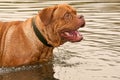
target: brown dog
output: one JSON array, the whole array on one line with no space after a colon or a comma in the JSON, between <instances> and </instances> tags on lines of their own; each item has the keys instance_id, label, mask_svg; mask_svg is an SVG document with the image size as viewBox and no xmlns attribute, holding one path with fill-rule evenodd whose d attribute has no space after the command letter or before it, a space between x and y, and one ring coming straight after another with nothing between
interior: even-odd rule
<instances>
[{"instance_id":1,"label":"brown dog","mask_svg":"<svg viewBox=\"0 0 120 80\"><path fill-rule=\"evenodd\" d=\"M52 53L55 46L56 47L66 42L67 41L73 42L77 42L82 40L82 35L76 30L79 28L84 26L85 22L83 16L79 15L76 15L76 10L70 6L66 4L60 4L62 5L58 5L46 8L39 12L39 14L32 18L30 18L23 22L22 21L4 22L0 22L0 66L18 66L27 64L31 64L39 62L49 61L52 57Z\"/></svg>"}]
</instances>

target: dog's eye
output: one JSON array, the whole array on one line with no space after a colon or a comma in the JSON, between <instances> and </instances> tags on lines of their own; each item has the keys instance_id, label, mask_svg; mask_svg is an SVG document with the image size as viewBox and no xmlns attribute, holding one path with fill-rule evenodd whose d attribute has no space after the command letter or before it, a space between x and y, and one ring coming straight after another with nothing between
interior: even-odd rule
<instances>
[{"instance_id":1,"label":"dog's eye","mask_svg":"<svg viewBox=\"0 0 120 80\"><path fill-rule=\"evenodd\" d=\"M72 15L70 13L66 13L64 16L64 20L65 19L69 20L72 19Z\"/></svg>"}]
</instances>

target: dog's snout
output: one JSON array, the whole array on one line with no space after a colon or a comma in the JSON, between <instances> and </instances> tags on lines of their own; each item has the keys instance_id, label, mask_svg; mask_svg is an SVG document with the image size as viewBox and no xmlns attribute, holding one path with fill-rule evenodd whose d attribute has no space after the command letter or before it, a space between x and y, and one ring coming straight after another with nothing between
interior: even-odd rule
<instances>
[{"instance_id":1,"label":"dog's snout","mask_svg":"<svg viewBox=\"0 0 120 80\"><path fill-rule=\"evenodd\" d=\"M84 17L83 15L78 15L79 20L80 19Z\"/></svg>"},{"instance_id":2,"label":"dog's snout","mask_svg":"<svg viewBox=\"0 0 120 80\"><path fill-rule=\"evenodd\" d=\"M79 18L83 18L85 16L81 15L80 16Z\"/></svg>"},{"instance_id":3,"label":"dog's snout","mask_svg":"<svg viewBox=\"0 0 120 80\"><path fill-rule=\"evenodd\" d=\"M79 24L80 27L84 27L85 26L85 22L84 17L83 15L77 15L77 17Z\"/></svg>"}]
</instances>

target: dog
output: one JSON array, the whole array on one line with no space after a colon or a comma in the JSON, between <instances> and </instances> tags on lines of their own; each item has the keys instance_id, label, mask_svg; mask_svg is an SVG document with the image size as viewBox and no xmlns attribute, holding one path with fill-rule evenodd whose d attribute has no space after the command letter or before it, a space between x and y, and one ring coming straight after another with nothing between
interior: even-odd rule
<instances>
[{"instance_id":1,"label":"dog","mask_svg":"<svg viewBox=\"0 0 120 80\"><path fill-rule=\"evenodd\" d=\"M13 66L19 66L37 63L46 62L50 61L53 57L53 49L63 44L68 41L71 42L78 42L82 40L83 38L78 29L84 26L85 24L84 16L82 15L77 15L76 9L67 4L58 4L60 5L51 6L44 9L38 12L38 14L24 21L20 21L4 22L0 22L0 66L10 67Z\"/></svg>"}]
</instances>

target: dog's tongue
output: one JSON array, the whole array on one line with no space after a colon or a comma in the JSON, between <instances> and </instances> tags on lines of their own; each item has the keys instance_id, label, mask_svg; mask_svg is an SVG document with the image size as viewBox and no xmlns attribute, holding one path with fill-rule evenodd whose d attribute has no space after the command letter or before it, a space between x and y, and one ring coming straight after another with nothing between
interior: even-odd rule
<instances>
[{"instance_id":1,"label":"dog's tongue","mask_svg":"<svg viewBox=\"0 0 120 80\"><path fill-rule=\"evenodd\" d=\"M69 31L65 32L61 35L67 40L73 42L78 42L82 40L83 38L81 34L77 31Z\"/></svg>"}]
</instances>

